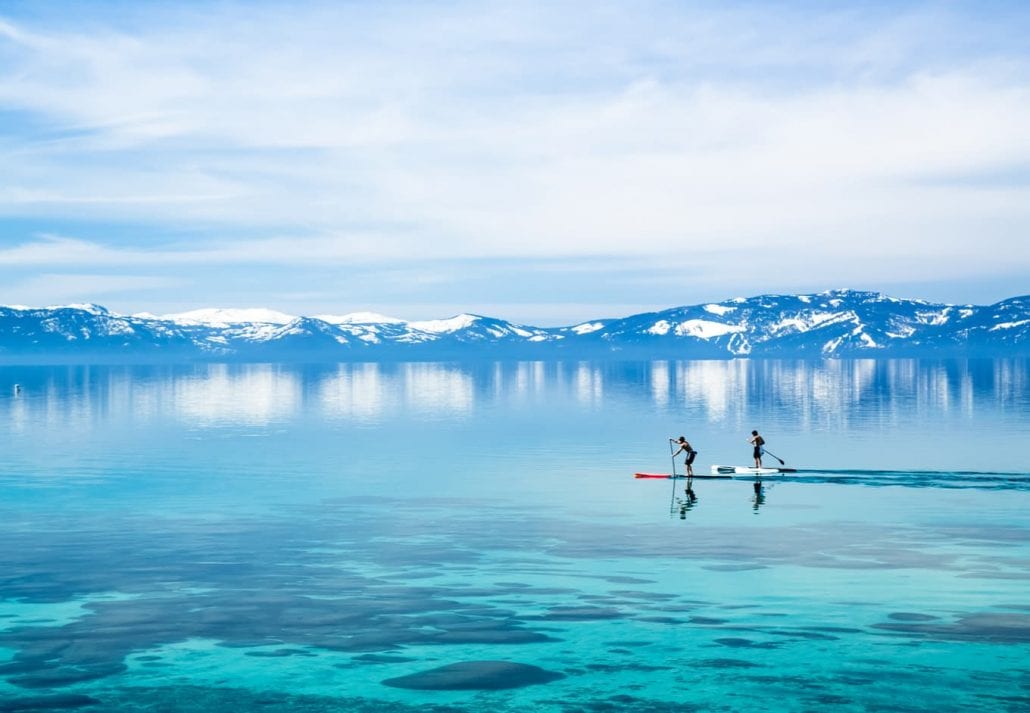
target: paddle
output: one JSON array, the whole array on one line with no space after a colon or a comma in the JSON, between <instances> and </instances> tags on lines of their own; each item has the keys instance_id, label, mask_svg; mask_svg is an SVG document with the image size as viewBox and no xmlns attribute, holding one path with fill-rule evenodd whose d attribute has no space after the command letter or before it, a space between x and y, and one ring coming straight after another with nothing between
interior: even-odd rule
<instances>
[{"instance_id":1,"label":"paddle","mask_svg":"<svg viewBox=\"0 0 1030 713\"><path fill-rule=\"evenodd\" d=\"M771 456L778 461L781 465L781 466L785 465L785 461L781 459L777 456L768 451L763 448L763 453Z\"/></svg>"},{"instance_id":2,"label":"paddle","mask_svg":"<svg viewBox=\"0 0 1030 713\"><path fill-rule=\"evenodd\" d=\"M675 512L676 475L676 469L674 449L674 439L670 438L669 440L671 463L672 461L672 475L671 479L672 483L672 492L670 504L670 516Z\"/></svg>"}]
</instances>

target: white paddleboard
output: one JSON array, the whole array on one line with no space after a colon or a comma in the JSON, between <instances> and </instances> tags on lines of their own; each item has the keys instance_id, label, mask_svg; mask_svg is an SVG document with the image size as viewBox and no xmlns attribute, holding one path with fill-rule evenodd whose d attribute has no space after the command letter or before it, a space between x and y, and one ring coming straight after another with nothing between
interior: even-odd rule
<instances>
[{"instance_id":1,"label":"white paddleboard","mask_svg":"<svg viewBox=\"0 0 1030 713\"><path fill-rule=\"evenodd\" d=\"M711 465L711 471L713 474L724 475L730 474L753 475L769 475L781 473L796 472L796 469L786 468L760 468L741 466Z\"/></svg>"}]
</instances>

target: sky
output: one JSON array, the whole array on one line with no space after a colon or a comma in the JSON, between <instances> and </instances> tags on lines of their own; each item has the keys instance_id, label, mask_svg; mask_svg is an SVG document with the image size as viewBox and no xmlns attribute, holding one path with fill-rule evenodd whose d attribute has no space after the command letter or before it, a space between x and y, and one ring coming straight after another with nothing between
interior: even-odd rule
<instances>
[{"instance_id":1,"label":"sky","mask_svg":"<svg viewBox=\"0 0 1030 713\"><path fill-rule=\"evenodd\" d=\"M203 307L268 307L297 315L371 310L409 319L443 317L466 311L545 326L763 293L803 293L846 287L949 302L985 304L1030 291L1030 3L1016 2L537 2L199 2L0 0L0 304L46 305L93 301L120 312L170 313Z\"/></svg>"}]
</instances>

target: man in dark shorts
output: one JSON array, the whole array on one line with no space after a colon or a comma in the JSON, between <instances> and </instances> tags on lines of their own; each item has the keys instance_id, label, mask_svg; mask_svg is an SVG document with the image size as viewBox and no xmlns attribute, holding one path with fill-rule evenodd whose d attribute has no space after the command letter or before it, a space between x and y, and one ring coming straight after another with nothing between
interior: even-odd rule
<instances>
[{"instance_id":1,"label":"man in dark shorts","mask_svg":"<svg viewBox=\"0 0 1030 713\"><path fill-rule=\"evenodd\" d=\"M759 434L756 430L752 430L749 442L754 446L753 455L756 468L762 468L762 461L761 461L764 451L763 447L765 443L764 439Z\"/></svg>"},{"instance_id":2,"label":"man in dark shorts","mask_svg":"<svg viewBox=\"0 0 1030 713\"><path fill-rule=\"evenodd\" d=\"M692 463L693 463L697 453L691 446L684 436L680 436L678 440L670 439L671 442L678 446L678 450L673 453L673 458L681 453L686 453L686 457L684 463L686 467L686 473L688 478L693 477Z\"/></svg>"}]
</instances>

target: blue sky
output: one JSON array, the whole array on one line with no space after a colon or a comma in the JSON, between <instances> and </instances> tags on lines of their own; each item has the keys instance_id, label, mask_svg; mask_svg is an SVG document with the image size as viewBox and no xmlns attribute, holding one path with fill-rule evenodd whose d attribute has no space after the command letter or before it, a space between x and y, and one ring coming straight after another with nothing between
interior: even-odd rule
<instances>
[{"instance_id":1,"label":"blue sky","mask_svg":"<svg viewBox=\"0 0 1030 713\"><path fill-rule=\"evenodd\" d=\"M172 312L204 306L267 306L295 314L375 310L414 319L472 311L538 324L555 324L742 295L851 287L954 302L989 302L1030 291L1030 5L1023 3L962 3L418 2L250 3L53 2L0 2L0 302L35 305L95 301L121 311Z\"/></svg>"}]
</instances>

